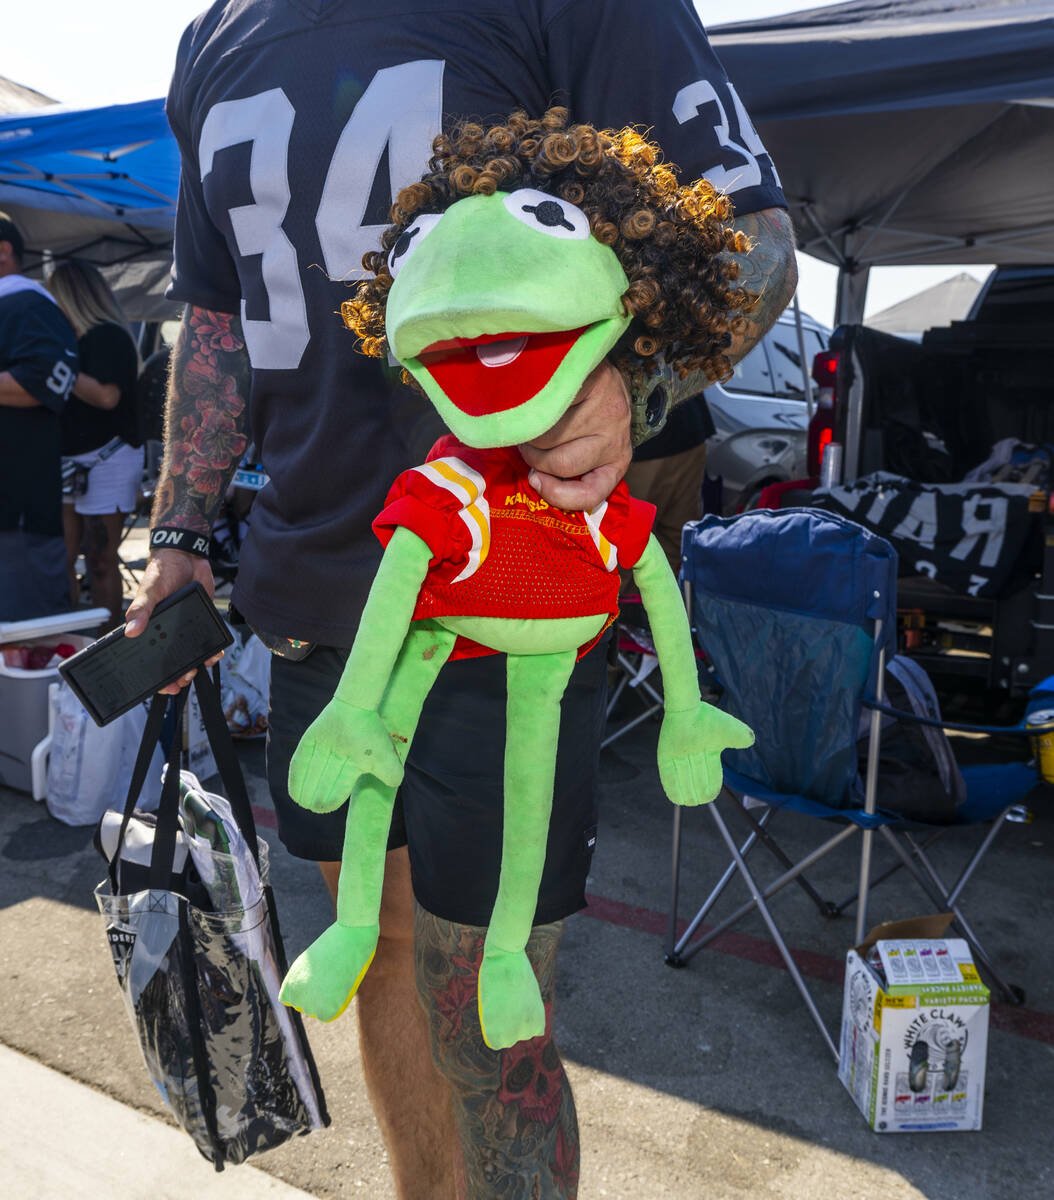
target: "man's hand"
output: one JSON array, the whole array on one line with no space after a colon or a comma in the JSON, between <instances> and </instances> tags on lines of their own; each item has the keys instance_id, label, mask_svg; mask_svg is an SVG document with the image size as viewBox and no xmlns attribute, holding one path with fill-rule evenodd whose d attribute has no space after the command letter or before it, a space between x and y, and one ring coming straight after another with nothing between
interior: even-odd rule
<instances>
[{"instance_id":1,"label":"man's hand","mask_svg":"<svg viewBox=\"0 0 1054 1200\"><path fill-rule=\"evenodd\" d=\"M520 445L519 449L531 470L530 483L549 504L567 511L590 511L606 499L624 475L632 456L630 436L630 406L627 386L617 369L605 360L588 376L574 401L562 418L546 433L532 442Z\"/></svg>"},{"instance_id":2,"label":"man's hand","mask_svg":"<svg viewBox=\"0 0 1054 1200\"><path fill-rule=\"evenodd\" d=\"M135 596L126 613L125 637L137 637L146 629L151 614L158 603L183 587L196 581L203 585L210 597L214 595L214 581L211 567L207 559L175 549L162 549L153 551L145 569ZM160 690L165 694L176 694L190 683L196 672L191 671L176 682ZM222 656L222 652L205 663L208 668L214 665Z\"/></svg>"}]
</instances>

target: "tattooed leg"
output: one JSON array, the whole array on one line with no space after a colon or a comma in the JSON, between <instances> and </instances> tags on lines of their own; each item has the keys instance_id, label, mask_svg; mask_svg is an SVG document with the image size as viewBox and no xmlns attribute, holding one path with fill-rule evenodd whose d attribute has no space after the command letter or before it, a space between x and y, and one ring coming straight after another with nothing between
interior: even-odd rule
<instances>
[{"instance_id":1,"label":"tattooed leg","mask_svg":"<svg viewBox=\"0 0 1054 1200\"><path fill-rule=\"evenodd\" d=\"M556 956L564 922L534 927L526 949L538 979L546 1014L546 1034L493 1052L483 1041L477 1006L477 987L486 929L456 924L436 917L415 904L415 955L418 992L429 1016L433 1058L451 1086L463 1161L462 1200L573 1200L577 1195L579 1168L579 1137L573 1097L551 1032Z\"/></svg>"}]
</instances>

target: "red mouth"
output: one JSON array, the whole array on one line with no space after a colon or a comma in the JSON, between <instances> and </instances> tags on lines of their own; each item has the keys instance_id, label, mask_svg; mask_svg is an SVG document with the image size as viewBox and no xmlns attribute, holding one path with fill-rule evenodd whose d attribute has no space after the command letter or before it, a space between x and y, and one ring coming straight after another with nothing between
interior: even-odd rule
<instances>
[{"instance_id":1,"label":"red mouth","mask_svg":"<svg viewBox=\"0 0 1054 1200\"><path fill-rule=\"evenodd\" d=\"M509 410L529 401L546 386L586 326L577 329L544 333L504 333L472 339L458 338L432 343L417 358L456 408L470 416L481 416Z\"/></svg>"}]
</instances>

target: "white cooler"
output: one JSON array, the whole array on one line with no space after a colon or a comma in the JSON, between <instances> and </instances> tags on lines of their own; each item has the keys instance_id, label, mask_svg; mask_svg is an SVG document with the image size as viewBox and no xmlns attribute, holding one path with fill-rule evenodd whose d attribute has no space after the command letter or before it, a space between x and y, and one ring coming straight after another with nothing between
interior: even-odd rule
<instances>
[{"instance_id":1,"label":"white cooler","mask_svg":"<svg viewBox=\"0 0 1054 1200\"><path fill-rule=\"evenodd\" d=\"M35 748L48 737L49 726L48 686L59 681L58 667L30 670L5 666L0 656L0 785L27 792L33 791L32 759ZM95 628L109 617L108 609L99 607L17 622L0 622L0 646L7 644L27 645L64 641L81 648L92 639L75 631Z\"/></svg>"}]
</instances>

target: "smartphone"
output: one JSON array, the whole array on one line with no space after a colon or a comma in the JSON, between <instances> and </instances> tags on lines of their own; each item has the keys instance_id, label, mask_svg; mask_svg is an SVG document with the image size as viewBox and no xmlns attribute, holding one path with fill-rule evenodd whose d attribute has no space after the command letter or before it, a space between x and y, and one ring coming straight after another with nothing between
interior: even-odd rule
<instances>
[{"instance_id":1,"label":"smartphone","mask_svg":"<svg viewBox=\"0 0 1054 1200\"><path fill-rule=\"evenodd\" d=\"M232 644L233 636L219 615L203 586L195 581L156 605L146 629L136 638L126 638L123 625L59 664L59 672L96 722L102 727Z\"/></svg>"}]
</instances>

